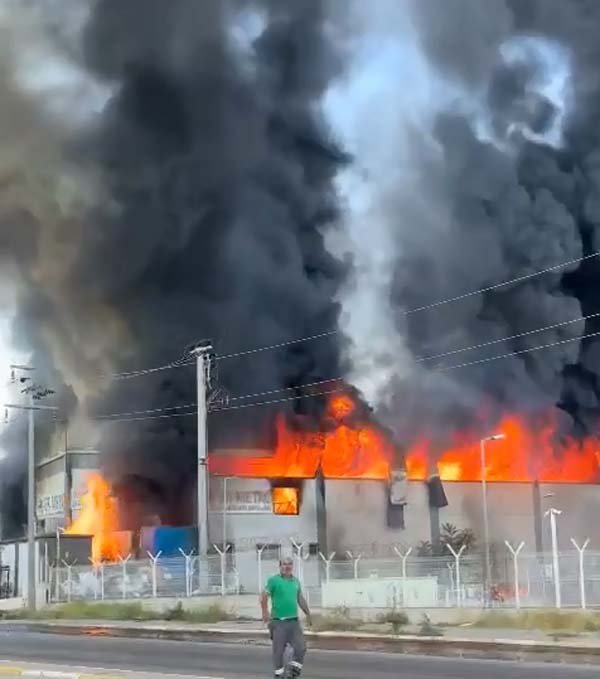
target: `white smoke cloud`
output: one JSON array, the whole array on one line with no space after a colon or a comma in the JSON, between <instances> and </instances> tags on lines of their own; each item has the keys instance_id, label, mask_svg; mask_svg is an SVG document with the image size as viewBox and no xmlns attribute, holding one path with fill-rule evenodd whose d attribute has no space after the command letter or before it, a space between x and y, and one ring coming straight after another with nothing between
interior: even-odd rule
<instances>
[{"instance_id":1,"label":"white smoke cloud","mask_svg":"<svg viewBox=\"0 0 600 679\"><path fill-rule=\"evenodd\" d=\"M70 4L67 10L65 3L47 0L35 3L27 3L5 0L0 6L0 28L4 40L11 44L14 63L14 78L25 93L36 98L42 109L57 122L67 122L71 125L87 123L102 111L115 89L110 84L98 81L82 68L77 58L81 44L81 33L89 16L92 5L90 0Z\"/></svg>"},{"instance_id":2,"label":"white smoke cloud","mask_svg":"<svg viewBox=\"0 0 600 679\"><path fill-rule=\"evenodd\" d=\"M574 104L573 78L571 56L568 50L558 42L539 36L513 36L500 46L500 56L508 66L535 65L535 74L527 87L527 94L542 96L553 105L555 113L548 128L540 133L523 124L515 123L514 129L520 131L528 140L558 148L563 145L563 136L565 124Z\"/></svg>"},{"instance_id":3,"label":"white smoke cloud","mask_svg":"<svg viewBox=\"0 0 600 679\"><path fill-rule=\"evenodd\" d=\"M425 174L445 165L433 129L439 113L458 113L468 121L479 139L490 142L508 156L514 156L519 147L513 137L559 147L572 103L572 74L568 50L547 38L526 36L498 37L497 47L489 46L499 69L528 68L523 103L547 101L554 112L549 124L539 131L528 125L527 114L509 99L503 120L494 119L489 97L496 71L490 70L488 77L473 81L461 80L454 71L443 72L426 55L409 5L385 0L367 8L359 2L352 5L354 33L350 36L347 52L352 57L345 77L330 88L324 103L326 114L356 162L338 178L338 188L345 207L340 231L329 237L328 246L337 256L352 258L352 274L339 299L342 309L340 328L349 341L348 356L351 368L347 378L360 389L373 406L385 404L391 380L412 374L415 365L398 321L403 310L390 303L395 265L401 260L406 242L434 248L451 233L449 209L443 190L435 196L427 195L435 181ZM446 180L438 176L438 187Z\"/></svg>"},{"instance_id":4,"label":"white smoke cloud","mask_svg":"<svg viewBox=\"0 0 600 679\"><path fill-rule=\"evenodd\" d=\"M352 369L347 378L360 389L371 404L377 406L385 397L386 387L393 376L401 376L410 368L412 361L402 335L398 332L390 301L394 261L398 259L397 232L417 228L407 213L398 212L392 222L389 213L389 203L414 198L414 193L422 190L421 178L416 173L412 155L415 151L414 135L421 135L429 153L437 154L437 146L431 138L430 130L435 114L454 100L454 87L434 74L422 54L408 14L400 3L383 2L367 9L358 2L355 6L356 25L363 27L359 33L352 36L348 51L353 56L345 79L336 83L327 94L324 104L326 113L345 146L356 158L354 165L339 176L338 187L345 209L341 231L329 236L328 247L339 257L352 257L353 273L340 298L342 308L341 329L350 341L348 352Z\"/></svg>"}]
</instances>

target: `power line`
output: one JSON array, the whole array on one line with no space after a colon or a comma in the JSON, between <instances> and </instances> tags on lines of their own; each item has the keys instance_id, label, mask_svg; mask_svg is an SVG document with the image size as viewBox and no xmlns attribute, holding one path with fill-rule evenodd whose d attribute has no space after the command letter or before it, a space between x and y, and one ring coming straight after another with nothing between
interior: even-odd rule
<instances>
[{"instance_id":1,"label":"power line","mask_svg":"<svg viewBox=\"0 0 600 679\"><path fill-rule=\"evenodd\" d=\"M600 336L600 331L582 335L578 337L569 338L538 346L514 351L512 352L476 360L456 365L433 368L432 371L448 371L502 359L510 358L514 356L541 350L592 337Z\"/></svg>"},{"instance_id":2,"label":"power line","mask_svg":"<svg viewBox=\"0 0 600 679\"><path fill-rule=\"evenodd\" d=\"M197 416L197 410L184 413L177 413L173 412L168 414L157 414L145 416L139 416L133 417L121 416L116 412L113 417L104 419L104 422L125 422L142 421L158 419L176 418L180 417Z\"/></svg>"},{"instance_id":3,"label":"power line","mask_svg":"<svg viewBox=\"0 0 600 679\"><path fill-rule=\"evenodd\" d=\"M546 349L576 341L593 337L600 336L600 331L592 333L588 333L579 337L569 338L538 346L515 351L460 364L434 368L433 372L443 372L508 358ZM310 398L335 393L344 392L343 388L335 389L256 402L240 404L232 406L215 407L209 408L209 413L234 410L252 407L292 401L299 399ZM112 415L104 416L105 421L110 422L135 421L196 416L196 410L190 412L178 413L172 412L168 414L150 414L146 416L130 417L126 414L116 413ZM166 411L188 407L196 404L189 404L151 411L134 411L133 414ZM245 396L235 397L240 399L255 396L250 394ZM263 393L273 393L286 390L281 389ZM322 381L327 382L337 381L336 379ZM309 384L296 387L311 386ZM285 388L292 389L295 387Z\"/></svg>"},{"instance_id":4,"label":"power line","mask_svg":"<svg viewBox=\"0 0 600 679\"><path fill-rule=\"evenodd\" d=\"M265 396L286 391L291 391L297 389L305 388L344 380L343 376L342 377L333 378L306 383L290 387L285 387L256 393L237 396L229 398L229 401L234 401L258 397Z\"/></svg>"},{"instance_id":5,"label":"power line","mask_svg":"<svg viewBox=\"0 0 600 679\"><path fill-rule=\"evenodd\" d=\"M434 355L416 357L414 362L423 362L478 349L546 331L574 323L600 317L600 312L514 334L510 336L460 348ZM518 350L495 356L475 360L452 366L433 368L434 371L446 371L511 357L513 356L549 348L570 342L596 336L600 333L589 333L580 336L522 350ZM139 415L151 415L157 413L165 413L171 411L197 407L197 403L188 403L175 406L101 415L92 418L98 420L121 421L127 419L136 420ZM239 401L254 398L341 381L345 379L343 376L323 380L235 396L230 398L229 401ZM192 412L172 415L170 416L188 416L196 413ZM289 397L283 400L291 400L309 395ZM214 408L213 411L233 408L222 407L224 408Z\"/></svg>"},{"instance_id":6,"label":"power line","mask_svg":"<svg viewBox=\"0 0 600 679\"><path fill-rule=\"evenodd\" d=\"M496 344L554 329L560 327L600 316L600 312L560 322L546 326L526 331L509 336L481 343L460 348L433 355L423 356L415 358L415 362L423 362L437 359L482 348Z\"/></svg>"},{"instance_id":7,"label":"power line","mask_svg":"<svg viewBox=\"0 0 600 679\"><path fill-rule=\"evenodd\" d=\"M565 261L547 268L492 285L483 288L479 288L462 294L403 311L402 315L409 315L433 309L443 305L463 300L476 295L496 290L534 278L600 256L600 252L596 252L574 259ZM215 357L215 360L222 360L245 356L319 339L338 334L341 330L336 329L329 331L250 349L243 350ZM186 361L182 358L161 366L113 374L112 378L118 380L130 379L167 370L195 365L195 361Z\"/></svg>"},{"instance_id":8,"label":"power line","mask_svg":"<svg viewBox=\"0 0 600 679\"><path fill-rule=\"evenodd\" d=\"M106 414L93 416L91 419L98 420L109 420L116 417L124 417L141 415L178 410L186 408L196 408L198 403L189 403L175 406L166 407L143 410L138 410L129 412Z\"/></svg>"},{"instance_id":9,"label":"power line","mask_svg":"<svg viewBox=\"0 0 600 679\"><path fill-rule=\"evenodd\" d=\"M406 315L421 312L427 310L446 304L462 300L472 296L492 291L537 277L544 274L564 268L573 264L577 264L583 261L600 256L600 252L595 252L576 259L571 260L528 274L489 286L468 292L425 305L413 308L402 312Z\"/></svg>"},{"instance_id":10,"label":"power line","mask_svg":"<svg viewBox=\"0 0 600 679\"><path fill-rule=\"evenodd\" d=\"M155 373L166 370L184 367L195 364L195 361L184 362L174 361L174 362L167 364L150 368L113 374L109 377L116 380L124 380Z\"/></svg>"},{"instance_id":11,"label":"power line","mask_svg":"<svg viewBox=\"0 0 600 679\"><path fill-rule=\"evenodd\" d=\"M339 330L333 330L279 343L241 351L220 356L216 356L214 360L223 360L257 353L284 347L296 344L314 340L338 334Z\"/></svg>"},{"instance_id":12,"label":"power line","mask_svg":"<svg viewBox=\"0 0 600 679\"><path fill-rule=\"evenodd\" d=\"M344 391L342 388L318 392L314 392L309 394L296 395L288 397L244 404L240 404L235 406L215 407L207 409L209 413L227 410L235 410L245 408L265 405L315 397ZM183 417L196 416L198 412L195 410L190 412L180 413L173 412L166 414L152 414L145 416L133 417L121 416L116 412L113 417L105 419L106 422L123 422L142 421Z\"/></svg>"},{"instance_id":13,"label":"power line","mask_svg":"<svg viewBox=\"0 0 600 679\"><path fill-rule=\"evenodd\" d=\"M179 405L173 406L127 412L112 413L94 416L90 419L97 420L118 421L127 418L134 418L139 415L149 415L157 413L163 413L171 411L197 407L197 403L188 403ZM279 393L299 389L341 381L345 378L340 377L306 383L290 387L286 387L231 397L228 401L236 401ZM186 415L195 413L183 413Z\"/></svg>"},{"instance_id":14,"label":"power line","mask_svg":"<svg viewBox=\"0 0 600 679\"><path fill-rule=\"evenodd\" d=\"M318 396L342 392L345 389L335 389L294 396L251 403L213 408L209 409L209 413L241 409L251 407L285 402L300 399L316 397Z\"/></svg>"}]
</instances>

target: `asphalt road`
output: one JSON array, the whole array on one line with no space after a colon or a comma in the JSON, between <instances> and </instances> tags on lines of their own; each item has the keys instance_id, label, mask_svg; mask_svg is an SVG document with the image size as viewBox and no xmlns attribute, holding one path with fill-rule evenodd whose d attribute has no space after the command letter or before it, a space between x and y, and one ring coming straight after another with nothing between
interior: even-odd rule
<instances>
[{"instance_id":1,"label":"asphalt road","mask_svg":"<svg viewBox=\"0 0 600 679\"><path fill-rule=\"evenodd\" d=\"M0 634L0 660L36 663L74 667L99 668L232 679L256 679L272 676L268 648L234 644L221 644L79 636L66 636L3 630ZM598 669L554 664L520 664L503 661L468 660L429 658L378 653L323 651L308 652L305 675L309 679L469 679L588 679L598 675Z\"/></svg>"}]
</instances>

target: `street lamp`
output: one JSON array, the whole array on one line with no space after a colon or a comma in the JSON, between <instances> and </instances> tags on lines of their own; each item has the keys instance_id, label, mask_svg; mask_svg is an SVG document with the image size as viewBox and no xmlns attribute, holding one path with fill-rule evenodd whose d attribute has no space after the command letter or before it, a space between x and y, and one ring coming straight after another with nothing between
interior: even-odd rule
<instances>
[{"instance_id":1,"label":"street lamp","mask_svg":"<svg viewBox=\"0 0 600 679\"><path fill-rule=\"evenodd\" d=\"M489 530L488 508L487 497L487 477L486 462L485 443L500 440L506 438L505 434L499 433L481 439L480 442L482 495L483 507L484 536L485 550L485 600L489 595L489 589L491 572L490 553Z\"/></svg>"},{"instance_id":2,"label":"street lamp","mask_svg":"<svg viewBox=\"0 0 600 679\"><path fill-rule=\"evenodd\" d=\"M561 515L562 511L552 507L545 512L544 516L549 516L551 529L553 571L553 573L555 592L555 605L557 609L561 609L561 593L560 582L559 559L557 531L556 517ZM554 497L553 493L543 497Z\"/></svg>"}]
</instances>

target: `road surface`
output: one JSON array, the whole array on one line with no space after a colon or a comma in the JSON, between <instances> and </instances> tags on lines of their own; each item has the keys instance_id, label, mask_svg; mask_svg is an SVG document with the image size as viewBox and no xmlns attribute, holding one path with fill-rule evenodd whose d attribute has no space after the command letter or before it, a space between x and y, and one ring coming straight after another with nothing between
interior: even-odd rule
<instances>
[{"instance_id":1,"label":"road surface","mask_svg":"<svg viewBox=\"0 0 600 679\"><path fill-rule=\"evenodd\" d=\"M178 675L198 676L222 679L259 679L272 676L268 648L235 644L203 643L82 636L67 636L3 630L0 634L0 662L24 662L74 668L107 669L114 675L116 670ZM308 679L460 679L588 679L598 675L598 668L553 664L513 663L505 661L492 661L431 658L378 653L329 651L308 651L305 675Z\"/></svg>"}]
</instances>

